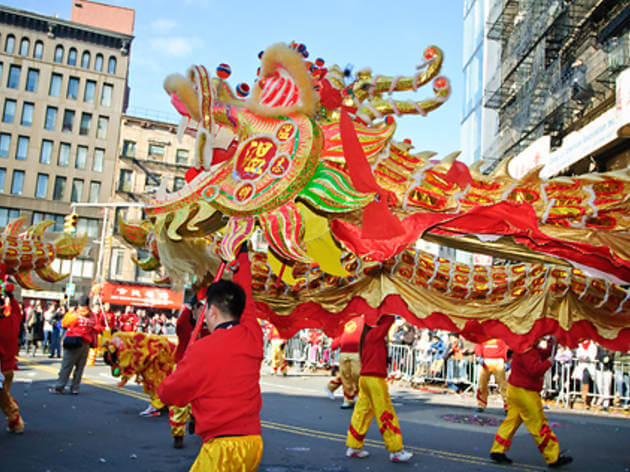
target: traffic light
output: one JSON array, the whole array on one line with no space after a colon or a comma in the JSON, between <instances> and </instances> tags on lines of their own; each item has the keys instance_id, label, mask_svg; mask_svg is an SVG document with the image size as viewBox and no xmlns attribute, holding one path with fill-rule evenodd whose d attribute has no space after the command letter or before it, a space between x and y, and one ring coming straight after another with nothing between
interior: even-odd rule
<instances>
[{"instance_id":1,"label":"traffic light","mask_svg":"<svg viewBox=\"0 0 630 472\"><path fill-rule=\"evenodd\" d=\"M73 212L73 213L66 215L64 219L65 220L64 225L64 233L71 234L72 234L76 233L77 229L76 227L79 216L76 212Z\"/></svg>"}]
</instances>

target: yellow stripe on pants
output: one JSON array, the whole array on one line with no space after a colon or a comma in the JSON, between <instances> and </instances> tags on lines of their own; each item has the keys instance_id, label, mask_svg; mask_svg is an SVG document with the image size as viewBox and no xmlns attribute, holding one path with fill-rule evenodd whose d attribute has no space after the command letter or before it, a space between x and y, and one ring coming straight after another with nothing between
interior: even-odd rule
<instances>
[{"instance_id":1,"label":"yellow stripe on pants","mask_svg":"<svg viewBox=\"0 0 630 472\"><path fill-rule=\"evenodd\" d=\"M533 437L547 464L557 461L559 454L559 446L557 438L550 428L545 416L542 402L539 393L508 384L507 394L508 408L507 416L497 431L493 445L490 453L504 453L510 448L513 437L522 422Z\"/></svg>"},{"instance_id":2,"label":"yellow stripe on pants","mask_svg":"<svg viewBox=\"0 0 630 472\"><path fill-rule=\"evenodd\" d=\"M197 457L189 472L255 472L257 469L261 460L263 451L263 442L260 435L250 435L248 436L229 436L212 439L204 443Z\"/></svg>"},{"instance_id":3,"label":"yellow stripe on pants","mask_svg":"<svg viewBox=\"0 0 630 472\"><path fill-rule=\"evenodd\" d=\"M346 445L351 448L362 449L364 442L364 438L370 426L373 417L375 417L386 447L389 452L396 452L403 449L403 441L397 416L391 401L386 380L379 377L361 376L359 380L359 395L353 413L347 436Z\"/></svg>"}]
</instances>

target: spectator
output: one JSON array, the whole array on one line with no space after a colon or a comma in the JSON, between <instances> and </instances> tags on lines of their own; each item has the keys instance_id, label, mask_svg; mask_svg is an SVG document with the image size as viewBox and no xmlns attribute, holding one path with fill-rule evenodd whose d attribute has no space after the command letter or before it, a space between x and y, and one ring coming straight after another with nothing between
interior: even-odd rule
<instances>
[{"instance_id":1,"label":"spectator","mask_svg":"<svg viewBox=\"0 0 630 472\"><path fill-rule=\"evenodd\" d=\"M417 352L414 381L417 383L422 383L427 375L429 367L431 363L431 342L428 330L422 330L420 334L416 339L414 343L414 350Z\"/></svg>"},{"instance_id":2,"label":"spectator","mask_svg":"<svg viewBox=\"0 0 630 472\"><path fill-rule=\"evenodd\" d=\"M33 348L32 356L34 357L40 342L44 339L44 335L43 324L44 326L43 312L41 307L41 303L38 301L33 305L31 305L32 310L29 310L30 315L26 322L27 334L26 332L27 351L27 355L30 351L31 347Z\"/></svg>"},{"instance_id":3,"label":"spectator","mask_svg":"<svg viewBox=\"0 0 630 472\"><path fill-rule=\"evenodd\" d=\"M447 388L457 393L459 392L459 387L458 383L461 376L460 371L463 357L462 346L458 333L450 333L447 349L445 357L447 361Z\"/></svg>"},{"instance_id":4,"label":"spectator","mask_svg":"<svg viewBox=\"0 0 630 472\"><path fill-rule=\"evenodd\" d=\"M52 393L63 394L70 375L74 368L74 374L70 389L70 393L74 395L78 394L84 368L87 360L90 347L102 329L95 314L89 308L90 301L88 295L84 295L79 298L78 309L67 312L62 321L62 326L68 328L63 345L63 358L57 381L54 386L48 390Z\"/></svg>"},{"instance_id":5,"label":"spectator","mask_svg":"<svg viewBox=\"0 0 630 472\"><path fill-rule=\"evenodd\" d=\"M61 320L64 314L64 310L62 306L58 306L55 310L51 323L52 323L52 329L50 342L49 359L54 357L61 358L61 337L62 331L61 324Z\"/></svg>"},{"instance_id":6,"label":"spectator","mask_svg":"<svg viewBox=\"0 0 630 472\"><path fill-rule=\"evenodd\" d=\"M446 352L446 346L440 337L435 333L432 338L432 342L430 346L431 359L430 376L436 377L440 375L442 370L444 366L444 359Z\"/></svg>"},{"instance_id":7,"label":"spectator","mask_svg":"<svg viewBox=\"0 0 630 472\"><path fill-rule=\"evenodd\" d=\"M629 410L630 384L630 352L623 353L621 352L615 352L614 356L615 368L615 381L616 387L615 400L615 404L621 405L623 398L623 404L624 410Z\"/></svg>"},{"instance_id":8,"label":"spectator","mask_svg":"<svg viewBox=\"0 0 630 472\"><path fill-rule=\"evenodd\" d=\"M42 347L43 353L50 352L50 346L53 328L53 319L55 314L56 308L55 302L50 302L47 308L43 314L44 323L43 324L44 337L43 342L43 349Z\"/></svg>"},{"instance_id":9,"label":"spectator","mask_svg":"<svg viewBox=\"0 0 630 472\"><path fill-rule=\"evenodd\" d=\"M581 396L586 409L590 408L592 397L590 393L593 388L593 381L595 378L595 364L597 353L597 348L596 344L589 340L587 340L580 343L576 352L577 365L573 373L573 378L581 381Z\"/></svg>"},{"instance_id":10,"label":"spectator","mask_svg":"<svg viewBox=\"0 0 630 472\"><path fill-rule=\"evenodd\" d=\"M613 375L613 353L599 345L597 348L597 363L596 378L597 388L599 396L597 400L596 405L607 411L610 405L612 381Z\"/></svg>"}]
</instances>

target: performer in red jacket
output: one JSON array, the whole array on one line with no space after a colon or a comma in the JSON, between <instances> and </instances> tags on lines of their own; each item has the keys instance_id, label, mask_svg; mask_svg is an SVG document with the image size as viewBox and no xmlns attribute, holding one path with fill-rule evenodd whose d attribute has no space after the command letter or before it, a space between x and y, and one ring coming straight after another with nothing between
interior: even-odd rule
<instances>
[{"instance_id":1,"label":"performer in red jacket","mask_svg":"<svg viewBox=\"0 0 630 472\"><path fill-rule=\"evenodd\" d=\"M345 323L343 333L338 337L334 339L330 349L333 351L340 347L339 360L339 376L329 382L325 389L332 400L335 389L343 384L344 401L341 407L343 409L352 408L359 388L358 384L361 368L361 363L359 355L359 345L364 323L362 315L350 319Z\"/></svg>"},{"instance_id":2,"label":"performer in red jacket","mask_svg":"<svg viewBox=\"0 0 630 472\"><path fill-rule=\"evenodd\" d=\"M347 457L360 458L368 457L369 453L363 449L364 439L373 417L375 417L392 462L406 462L411 459L412 454L404 450L400 428L397 416L391 401L386 381L387 373L387 334L396 317L391 315L381 316L374 328L364 327L360 351L361 367L358 399L355 406L348 431L346 443L348 447L346 453Z\"/></svg>"},{"instance_id":3,"label":"performer in red jacket","mask_svg":"<svg viewBox=\"0 0 630 472\"><path fill-rule=\"evenodd\" d=\"M498 463L513 463L504 453L510 448L513 437L522 422L532 435L546 462L552 467L559 467L573 462L570 456L561 455L557 438L550 428L544 412L540 394L545 372L552 366L550 358L554 346L545 339L540 339L535 346L520 354L516 353L512 354L511 371L508 382L507 395L508 412L507 416L497 431L490 455L491 459Z\"/></svg>"},{"instance_id":4,"label":"performer in red jacket","mask_svg":"<svg viewBox=\"0 0 630 472\"><path fill-rule=\"evenodd\" d=\"M12 397L10 393L10 389L13 379L15 370L17 370L17 355L19 351L19 337L20 327L22 320L22 311L20 306L13 296L14 285L9 282L4 282L2 285L3 305L0 314L0 361L1 371L4 378L2 382L2 390L0 390L0 408L8 419L8 431L12 433L21 434L24 430L24 424L20 415L18 404Z\"/></svg>"},{"instance_id":5,"label":"performer in red jacket","mask_svg":"<svg viewBox=\"0 0 630 472\"><path fill-rule=\"evenodd\" d=\"M504 404L504 411L507 407L507 388L505 364L507 356L507 347L504 341L500 339L491 339L481 344L477 344L474 350L476 355L480 361L481 367L478 380L477 396L478 411L483 412L487 406L489 390L489 381L491 376L494 376L496 382Z\"/></svg>"},{"instance_id":6,"label":"performer in red jacket","mask_svg":"<svg viewBox=\"0 0 630 472\"><path fill-rule=\"evenodd\" d=\"M162 382L159 388L159 396L165 404L183 407L190 402L196 421L196 431L205 442L190 471L255 471L260 463L263 447L259 412L262 404L260 388L260 372L263 355L263 338L261 329L257 321L255 307L251 293L251 266L247 252L241 252L237 258L237 265L232 282L222 280L211 285L207 290L205 319L206 325L211 334L193 343L187 350L175 371Z\"/></svg>"}]
</instances>

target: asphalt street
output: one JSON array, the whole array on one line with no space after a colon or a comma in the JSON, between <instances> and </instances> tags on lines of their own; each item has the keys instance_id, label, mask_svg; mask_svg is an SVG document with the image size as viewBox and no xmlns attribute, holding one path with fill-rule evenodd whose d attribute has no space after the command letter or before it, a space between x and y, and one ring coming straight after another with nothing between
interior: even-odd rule
<instances>
[{"instance_id":1,"label":"asphalt street","mask_svg":"<svg viewBox=\"0 0 630 472\"><path fill-rule=\"evenodd\" d=\"M264 367L261 382L263 394L262 420L264 452L259 472L338 472L407 470L446 471L542 471L547 469L531 437L524 427L517 432L509 455L516 463L511 466L496 466L487 458L492 439L503 416L498 402L482 414L476 414L472 397L430 393L396 387L390 389L400 421L405 447L415 455L409 464L394 464L389 461L376 425L372 425L365 445L371 456L365 459L345 458L345 437L352 410L340 410L341 398L331 401L323 391L329 377L295 372L286 377L272 377ZM17 436L6 433L0 435L0 471L56 472L69 471L188 471L201 445L200 437L187 435L183 450L173 450L167 416L143 418L137 414L147 406L148 399L139 386L131 383L124 388L116 388L116 381L102 363L87 368L79 396L53 395L47 391L58 372L59 361L37 356L22 359L12 390L26 424L25 434ZM575 462L562 470L573 471L609 471L630 472L630 418L573 413L554 409L548 412L549 422L559 438L560 447L574 457Z\"/></svg>"}]
</instances>

